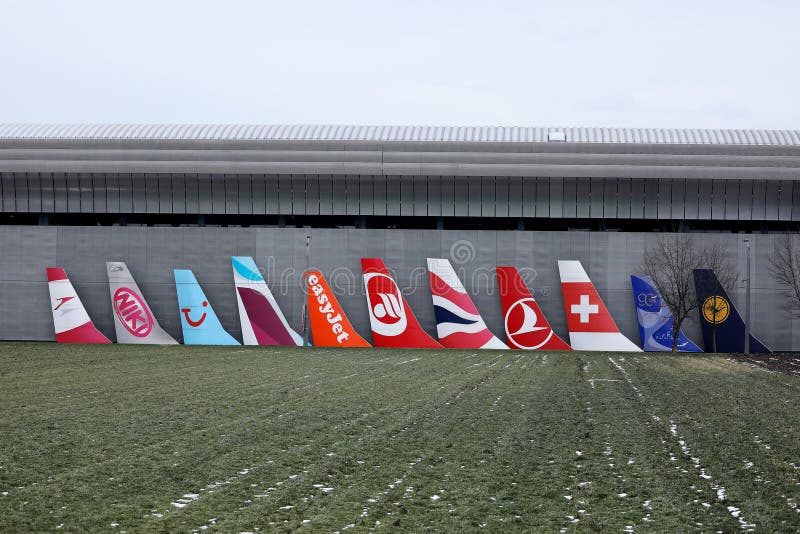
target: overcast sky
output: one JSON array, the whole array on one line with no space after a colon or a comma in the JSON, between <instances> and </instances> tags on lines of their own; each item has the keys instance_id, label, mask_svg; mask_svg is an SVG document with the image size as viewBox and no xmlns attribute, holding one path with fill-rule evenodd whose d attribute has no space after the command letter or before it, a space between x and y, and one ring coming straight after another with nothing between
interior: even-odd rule
<instances>
[{"instance_id":1,"label":"overcast sky","mask_svg":"<svg viewBox=\"0 0 800 534\"><path fill-rule=\"evenodd\" d=\"M81 1L0 0L0 122L226 122L245 123L660 127L800 129L800 30L800 1L782 1L549 1L318 1Z\"/></svg>"}]
</instances>

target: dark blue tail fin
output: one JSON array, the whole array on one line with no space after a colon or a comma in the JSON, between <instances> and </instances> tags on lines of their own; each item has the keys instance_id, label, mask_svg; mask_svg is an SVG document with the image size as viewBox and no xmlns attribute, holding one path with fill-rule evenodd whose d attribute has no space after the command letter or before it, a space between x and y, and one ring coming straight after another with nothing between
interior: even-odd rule
<instances>
[{"instance_id":1,"label":"dark blue tail fin","mask_svg":"<svg viewBox=\"0 0 800 534\"><path fill-rule=\"evenodd\" d=\"M695 269L694 278L703 335L706 352L725 352L740 353L744 352L744 337L745 327L744 322L717 278L713 270L709 269ZM770 353L773 352L750 333L750 353Z\"/></svg>"},{"instance_id":2,"label":"dark blue tail fin","mask_svg":"<svg viewBox=\"0 0 800 534\"><path fill-rule=\"evenodd\" d=\"M645 275L631 275L634 301L636 307L642 346L645 351L671 351L674 338L672 330L674 322L674 318L663 301L652 279ZM701 352L703 351L679 329L678 335L677 352Z\"/></svg>"}]
</instances>

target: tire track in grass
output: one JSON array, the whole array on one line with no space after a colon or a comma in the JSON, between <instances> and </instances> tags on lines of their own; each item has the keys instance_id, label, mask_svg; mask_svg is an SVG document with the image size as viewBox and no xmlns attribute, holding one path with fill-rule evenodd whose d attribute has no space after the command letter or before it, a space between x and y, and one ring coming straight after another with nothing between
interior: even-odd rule
<instances>
[{"instance_id":1,"label":"tire track in grass","mask_svg":"<svg viewBox=\"0 0 800 534\"><path fill-rule=\"evenodd\" d=\"M684 431L692 434L693 451L697 448L703 451L703 457L712 462L717 473L723 475L727 492L738 496L738 500L746 503L748 522L757 524L760 528L776 529L800 528L800 517L792 506L800 495L800 485L794 469L789 465L800 441L798 433L797 402L800 382L764 372L715 356L665 357L655 360L651 370L668 379L648 382L662 413L669 409ZM649 381L646 372L642 380Z\"/></svg>"},{"instance_id":2,"label":"tire track in grass","mask_svg":"<svg viewBox=\"0 0 800 534\"><path fill-rule=\"evenodd\" d=\"M103 465L112 465L115 463L119 462L119 458L115 458L111 455L106 461L92 464L86 467L91 470L96 471L103 468ZM165 445L165 443L169 443L170 440L164 440L150 445L150 447L160 447L164 446L172 450L172 445ZM62 477L65 479L75 479L75 470L72 469ZM231 422L231 425L240 425L244 422L246 424L246 419L239 419L239 420ZM145 452L142 448L135 449L135 452L141 455ZM223 428L217 428L217 432L228 432ZM280 413L279 418L285 414L281 414ZM254 417L259 417L256 413ZM185 493L181 495L189 495ZM123 460L124 463L127 460Z\"/></svg>"},{"instance_id":3,"label":"tire track in grass","mask_svg":"<svg viewBox=\"0 0 800 534\"><path fill-rule=\"evenodd\" d=\"M369 434L369 440L363 440L367 443L361 445L362 449L365 445L372 445L393 440L408 435L409 428L407 424L400 420L384 429L374 428ZM338 470L343 473L345 477L352 476L352 474L348 475L346 467L348 467L341 464L337 466L319 464L318 466L306 466L313 474L315 467L319 473L330 470L334 471ZM424 419L429 416L430 406L428 403L418 403L419 408L422 409L422 414L411 419L418 420ZM451 376L463 375L463 370L456 369L440 378L439 382L447 383L452 381ZM295 524L305 524L296 522L297 518L292 518L291 515L283 521L288 521L289 528ZM297 503L291 503L285 506L292 506L293 508L282 510L285 513L295 512ZM226 525L231 525L230 520L222 523L218 520L216 526L220 528L227 528ZM434 407L434 411L444 408L444 403L438 402ZM280 525L280 518L276 516L271 519L276 525ZM429 389L433 393L440 390L435 384ZM347 451L352 455L354 450ZM403 479L398 477L393 480ZM336 446L330 449L335 450ZM361 438L357 441L361 442Z\"/></svg>"},{"instance_id":4,"label":"tire track in grass","mask_svg":"<svg viewBox=\"0 0 800 534\"><path fill-rule=\"evenodd\" d=\"M716 494L717 500L738 523L741 529L752 533L757 525L747 522L740 508L731 504L726 505L727 499L727 492L724 486L716 482L703 466L700 458L693 455L691 449L687 444L685 438L679 433L677 425L674 421L669 420L669 435L675 438L683 456L690 461L697 472L702 484L706 485ZM634 392L639 400L649 411L654 422L663 425L663 419L655 413L642 392L634 383L627 370L613 358L609 355L608 360L617 371L622 375L624 380ZM709 503L702 503L703 508L710 508ZM618 357L618 361L624 361L624 357Z\"/></svg>"},{"instance_id":5,"label":"tire track in grass","mask_svg":"<svg viewBox=\"0 0 800 534\"><path fill-rule=\"evenodd\" d=\"M367 495L362 504L358 517L353 517L350 521L339 526L337 531L345 531L355 527L364 528L368 526L379 527L387 520L396 522L404 513L404 505L422 497L416 495L417 489L416 484L409 480L425 457L424 453L405 463L403 469L387 479L381 490ZM450 412L469 395L475 394L495 379L507 366L502 369L494 369L494 365L489 367L491 363L497 364L500 359L509 355L502 354L484 363L485 374L472 383L468 383L436 404L433 408L426 411L417 418L420 424L415 426L412 432L406 426L389 439L394 441L393 448L400 450L408 449L401 444L407 442L415 442L421 434L425 433L428 426L436 423L443 418L439 414L443 412ZM445 490L439 489L425 497L431 503L436 503L442 498L441 493ZM456 374L463 373L463 370L457 370ZM465 370L471 373L471 366ZM522 359L518 355L515 361ZM440 456L437 461L443 461Z\"/></svg>"}]
</instances>

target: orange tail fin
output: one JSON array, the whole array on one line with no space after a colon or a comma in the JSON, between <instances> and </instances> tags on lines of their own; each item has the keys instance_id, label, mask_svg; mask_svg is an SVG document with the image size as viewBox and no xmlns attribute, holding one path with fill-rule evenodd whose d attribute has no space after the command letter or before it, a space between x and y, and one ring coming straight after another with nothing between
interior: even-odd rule
<instances>
[{"instance_id":1,"label":"orange tail fin","mask_svg":"<svg viewBox=\"0 0 800 534\"><path fill-rule=\"evenodd\" d=\"M320 271L312 270L307 272L307 288L310 323L314 346L335 347L370 347L371 345L358 334L350 322Z\"/></svg>"}]
</instances>

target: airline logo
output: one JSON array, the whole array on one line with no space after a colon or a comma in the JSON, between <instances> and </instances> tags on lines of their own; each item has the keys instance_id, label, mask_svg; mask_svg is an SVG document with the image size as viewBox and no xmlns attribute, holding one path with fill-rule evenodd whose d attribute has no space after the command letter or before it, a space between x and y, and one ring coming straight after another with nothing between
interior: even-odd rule
<instances>
[{"instance_id":1,"label":"airline logo","mask_svg":"<svg viewBox=\"0 0 800 534\"><path fill-rule=\"evenodd\" d=\"M75 298L75 296L64 296L66 297L61 297L57 299L58 305L52 310L56 311L59 310L62 306L64 304ZM70 307L64 309L61 313L62 316L69 311L72 311L76 308Z\"/></svg>"},{"instance_id":2,"label":"airline logo","mask_svg":"<svg viewBox=\"0 0 800 534\"><path fill-rule=\"evenodd\" d=\"M648 312L658 312L661 308L661 301L660 296L654 293L644 292L639 292L636 296L637 307Z\"/></svg>"},{"instance_id":3,"label":"airline logo","mask_svg":"<svg viewBox=\"0 0 800 534\"><path fill-rule=\"evenodd\" d=\"M154 321L149 309L142 298L133 290L126 287L120 287L115 292L112 298L113 309L120 322L129 333L139 338L143 338L149 335L153 329Z\"/></svg>"},{"instance_id":4,"label":"airline logo","mask_svg":"<svg viewBox=\"0 0 800 534\"><path fill-rule=\"evenodd\" d=\"M569 332L618 332L617 326L611 317L591 282L575 282L561 284L567 317Z\"/></svg>"},{"instance_id":5,"label":"airline logo","mask_svg":"<svg viewBox=\"0 0 800 534\"><path fill-rule=\"evenodd\" d=\"M440 343L449 348L484 348L507 349L508 347L493 334L488 328L451 265L447 259L427 258L434 311L437 322L437 331Z\"/></svg>"},{"instance_id":6,"label":"airline logo","mask_svg":"<svg viewBox=\"0 0 800 534\"><path fill-rule=\"evenodd\" d=\"M507 337L515 347L525 349L538 349L547 343L553 335L552 329L547 326L537 326L539 318L534 308L535 302L533 298L526 298L515 301L505 314L504 322Z\"/></svg>"},{"instance_id":7,"label":"airline logo","mask_svg":"<svg viewBox=\"0 0 800 534\"><path fill-rule=\"evenodd\" d=\"M367 295L368 310L374 345L380 347L423 348L442 348L442 346L423 330L401 293L397 284L392 278L382 260L375 258L362 258L363 279Z\"/></svg>"},{"instance_id":8,"label":"airline logo","mask_svg":"<svg viewBox=\"0 0 800 534\"><path fill-rule=\"evenodd\" d=\"M571 350L570 346L554 333L549 323L525 284L517 269L513 267L498 267L496 269L507 343L514 348L528 350Z\"/></svg>"},{"instance_id":9,"label":"airline logo","mask_svg":"<svg viewBox=\"0 0 800 534\"><path fill-rule=\"evenodd\" d=\"M191 328L196 328L202 325L207 317L207 313L203 311L198 320L194 320L191 316L192 312L192 307L180 308L186 322ZM201 304L201 307L204 308L208 306L208 302L204 300Z\"/></svg>"},{"instance_id":10,"label":"airline logo","mask_svg":"<svg viewBox=\"0 0 800 534\"><path fill-rule=\"evenodd\" d=\"M718 295L713 295L705 299L702 306L702 317L709 323L716 325L723 323L727 320L730 314L730 305L725 298Z\"/></svg>"},{"instance_id":11,"label":"airline logo","mask_svg":"<svg viewBox=\"0 0 800 534\"><path fill-rule=\"evenodd\" d=\"M370 273L363 275L367 291L368 307L373 329L378 334L386 336L396 336L402 334L406 329L408 322L404 305L404 300L395 281L389 276L378 273Z\"/></svg>"},{"instance_id":12,"label":"airline logo","mask_svg":"<svg viewBox=\"0 0 800 534\"><path fill-rule=\"evenodd\" d=\"M354 329L328 285L322 273L318 271L309 271L306 279L307 283L309 314L314 346L368 347L370 346Z\"/></svg>"}]
</instances>

